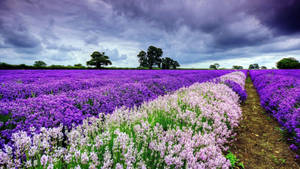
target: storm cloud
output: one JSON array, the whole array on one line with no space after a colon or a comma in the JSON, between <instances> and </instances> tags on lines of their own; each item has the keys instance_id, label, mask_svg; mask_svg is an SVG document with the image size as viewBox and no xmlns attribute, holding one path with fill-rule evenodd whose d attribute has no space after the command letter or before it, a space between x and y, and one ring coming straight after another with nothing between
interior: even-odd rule
<instances>
[{"instance_id":1,"label":"storm cloud","mask_svg":"<svg viewBox=\"0 0 300 169\"><path fill-rule=\"evenodd\" d=\"M240 61L241 65L248 66L253 60L270 67L281 57L292 56L300 59L300 21L300 2L296 0L288 0L284 1L268 0L263 1L257 0L250 1L242 0L120 0L80 0L76 1L68 0L55 0L51 1L43 0L28 0L24 1L14 0L1 0L0 5L0 61L11 63L25 63L30 64L34 62L33 58L44 60L50 64L64 64L68 65L78 63L85 64L94 50L104 51L111 59L114 66L122 66L129 67L138 65L136 55L141 50L146 50L149 45L154 45L162 48L165 56L178 60L183 67L208 67L210 63L218 62L225 67L230 67ZM18 58L12 61L12 57Z\"/></svg>"}]
</instances>

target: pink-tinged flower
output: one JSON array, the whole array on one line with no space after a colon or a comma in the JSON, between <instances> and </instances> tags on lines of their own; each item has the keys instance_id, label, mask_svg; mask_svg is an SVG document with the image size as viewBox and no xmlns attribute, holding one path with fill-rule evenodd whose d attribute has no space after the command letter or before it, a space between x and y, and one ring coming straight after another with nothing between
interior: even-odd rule
<instances>
[{"instance_id":1,"label":"pink-tinged flower","mask_svg":"<svg viewBox=\"0 0 300 169\"><path fill-rule=\"evenodd\" d=\"M73 169L81 169L80 165L78 165Z\"/></svg>"},{"instance_id":2,"label":"pink-tinged flower","mask_svg":"<svg viewBox=\"0 0 300 169\"><path fill-rule=\"evenodd\" d=\"M97 169L97 165L93 164L90 164L89 169Z\"/></svg>"},{"instance_id":3,"label":"pink-tinged flower","mask_svg":"<svg viewBox=\"0 0 300 169\"><path fill-rule=\"evenodd\" d=\"M9 160L10 158L7 153L3 152L0 148L0 163L1 165L5 165Z\"/></svg>"},{"instance_id":4,"label":"pink-tinged flower","mask_svg":"<svg viewBox=\"0 0 300 169\"><path fill-rule=\"evenodd\" d=\"M75 154L75 157L78 161L79 159L81 154L79 150L76 150L74 156Z\"/></svg>"},{"instance_id":5,"label":"pink-tinged flower","mask_svg":"<svg viewBox=\"0 0 300 169\"><path fill-rule=\"evenodd\" d=\"M116 169L123 169L123 166L119 163L116 164Z\"/></svg>"},{"instance_id":6,"label":"pink-tinged flower","mask_svg":"<svg viewBox=\"0 0 300 169\"><path fill-rule=\"evenodd\" d=\"M54 167L55 166L51 163L50 163L47 168L48 169L53 169Z\"/></svg>"},{"instance_id":7,"label":"pink-tinged flower","mask_svg":"<svg viewBox=\"0 0 300 169\"><path fill-rule=\"evenodd\" d=\"M64 156L64 160L68 163L70 163L72 159L72 155L69 153Z\"/></svg>"},{"instance_id":8,"label":"pink-tinged flower","mask_svg":"<svg viewBox=\"0 0 300 169\"><path fill-rule=\"evenodd\" d=\"M89 160L89 158L86 152L84 152L81 156L81 163L83 164L87 164Z\"/></svg>"},{"instance_id":9,"label":"pink-tinged flower","mask_svg":"<svg viewBox=\"0 0 300 169\"><path fill-rule=\"evenodd\" d=\"M28 155L31 157L35 156L35 155L38 151L38 147L36 146L31 146L29 150Z\"/></svg>"},{"instance_id":10,"label":"pink-tinged flower","mask_svg":"<svg viewBox=\"0 0 300 169\"><path fill-rule=\"evenodd\" d=\"M41 159L40 160L41 165L45 166L47 164L48 160L48 156L46 155L42 155Z\"/></svg>"},{"instance_id":11,"label":"pink-tinged flower","mask_svg":"<svg viewBox=\"0 0 300 169\"><path fill-rule=\"evenodd\" d=\"M90 154L90 158L96 166L97 165L98 165L99 162L97 154L95 152L91 152Z\"/></svg>"}]
</instances>

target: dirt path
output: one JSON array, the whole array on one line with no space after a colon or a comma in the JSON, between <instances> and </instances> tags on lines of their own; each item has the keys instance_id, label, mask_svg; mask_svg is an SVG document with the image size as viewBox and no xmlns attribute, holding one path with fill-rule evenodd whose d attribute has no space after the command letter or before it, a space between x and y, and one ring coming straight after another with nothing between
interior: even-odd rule
<instances>
[{"instance_id":1,"label":"dirt path","mask_svg":"<svg viewBox=\"0 0 300 169\"><path fill-rule=\"evenodd\" d=\"M300 164L296 162L294 158L295 154L290 150L288 145L285 140L282 133L279 128L279 125L274 118L265 113L264 109L260 106L260 102L259 97L255 89L251 80L248 75L246 82L246 89L248 94L248 98L245 104L243 106L242 104L243 118L238 129L237 127L237 141L234 142L231 150L243 163L246 169L300 169Z\"/></svg>"}]
</instances>

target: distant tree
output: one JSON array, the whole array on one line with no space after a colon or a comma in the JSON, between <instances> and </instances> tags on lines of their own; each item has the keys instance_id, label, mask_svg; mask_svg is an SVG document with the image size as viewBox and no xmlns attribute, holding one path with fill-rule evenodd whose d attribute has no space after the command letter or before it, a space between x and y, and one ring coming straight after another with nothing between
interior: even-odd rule
<instances>
[{"instance_id":1,"label":"distant tree","mask_svg":"<svg viewBox=\"0 0 300 169\"><path fill-rule=\"evenodd\" d=\"M162 58L162 69L169 69L172 63L172 59L168 57L164 58Z\"/></svg>"},{"instance_id":2,"label":"distant tree","mask_svg":"<svg viewBox=\"0 0 300 169\"><path fill-rule=\"evenodd\" d=\"M176 61L168 57L164 58L162 58L162 69L170 69L172 67L173 69L177 69L175 68L180 67L179 63Z\"/></svg>"},{"instance_id":3,"label":"distant tree","mask_svg":"<svg viewBox=\"0 0 300 169\"><path fill-rule=\"evenodd\" d=\"M277 64L276 64L278 69L300 69L300 64L298 60L292 57L288 57L290 58L284 58L277 62Z\"/></svg>"},{"instance_id":4,"label":"distant tree","mask_svg":"<svg viewBox=\"0 0 300 169\"><path fill-rule=\"evenodd\" d=\"M212 65L211 64L209 68L212 69L213 69L217 70L220 66L220 64L216 63Z\"/></svg>"},{"instance_id":5,"label":"distant tree","mask_svg":"<svg viewBox=\"0 0 300 169\"><path fill-rule=\"evenodd\" d=\"M37 68L41 67L45 67L48 65L43 61L35 61L33 66L35 67L39 67Z\"/></svg>"},{"instance_id":6,"label":"distant tree","mask_svg":"<svg viewBox=\"0 0 300 169\"><path fill-rule=\"evenodd\" d=\"M210 64L209 69L215 69L216 70L217 69L215 65L211 65Z\"/></svg>"},{"instance_id":7,"label":"distant tree","mask_svg":"<svg viewBox=\"0 0 300 169\"><path fill-rule=\"evenodd\" d=\"M259 69L259 66L256 62L255 64L251 64L249 65L249 69Z\"/></svg>"},{"instance_id":8,"label":"distant tree","mask_svg":"<svg viewBox=\"0 0 300 169\"><path fill-rule=\"evenodd\" d=\"M91 60L89 61L87 61L87 65L94 66L96 66L97 69L99 69L103 66L111 65L112 63L109 59L109 57L105 55L105 52L99 53L101 52L96 51L94 52L93 52L91 56Z\"/></svg>"},{"instance_id":9,"label":"distant tree","mask_svg":"<svg viewBox=\"0 0 300 169\"><path fill-rule=\"evenodd\" d=\"M75 67L83 67L83 65L79 63L80 64L74 64Z\"/></svg>"},{"instance_id":10,"label":"distant tree","mask_svg":"<svg viewBox=\"0 0 300 169\"><path fill-rule=\"evenodd\" d=\"M173 61L172 65L174 70L175 69L178 67L180 67L180 65L177 61Z\"/></svg>"},{"instance_id":11,"label":"distant tree","mask_svg":"<svg viewBox=\"0 0 300 169\"><path fill-rule=\"evenodd\" d=\"M137 56L139 60L140 66L141 67L148 67L148 63L147 54L145 51L140 51L140 52Z\"/></svg>"},{"instance_id":12,"label":"distant tree","mask_svg":"<svg viewBox=\"0 0 300 169\"><path fill-rule=\"evenodd\" d=\"M141 51L137 56L139 59L140 67L149 67L149 69L152 69L153 67L153 65L157 65L159 68L161 67L162 59L163 52L161 48L158 48L154 46L149 46L147 52L147 54L145 51Z\"/></svg>"},{"instance_id":13,"label":"distant tree","mask_svg":"<svg viewBox=\"0 0 300 169\"><path fill-rule=\"evenodd\" d=\"M232 68L233 69L243 69L243 66L234 65Z\"/></svg>"},{"instance_id":14,"label":"distant tree","mask_svg":"<svg viewBox=\"0 0 300 169\"><path fill-rule=\"evenodd\" d=\"M153 69L152 68L154 64L158 65L159 69L160 68L161 60L161 58L163 54L163 52L161 48L158 48L153 46L149 46L148 50L147 51L147 58L149 69Z\"/></svg>"},{"instance_id":15,"label":"distant tree","mask_svg":"<svg viewBox=\"0 0 300 169\"><path fill-rule=\"evenodd\" d=\"M267 69L267 67L265 66L261 66L260 69Z\"/></svg>"}]
</instances>

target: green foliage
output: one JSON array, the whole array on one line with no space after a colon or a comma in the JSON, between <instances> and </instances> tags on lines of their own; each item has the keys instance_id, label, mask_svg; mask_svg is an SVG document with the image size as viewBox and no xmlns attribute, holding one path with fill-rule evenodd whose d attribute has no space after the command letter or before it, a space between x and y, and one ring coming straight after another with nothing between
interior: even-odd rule
<instances>
[{"instance_id":1,"label":"green foliage","mask_svg":"<svg viewBox=\"0 0 300 169\"><path fill-rule=\"evenodd\" d=\"M162 58L162 69L170 69L172 66L174 70L175 69L180 66L178 62L168 57L164 58Z\"/></svg>"},{"instance_id":2,"label":"green foliage","mask_svg":"<svg viewBox=\"0 0 300 169\"><path fill-rule=\"evenodd\" d=\"M256 62L255 64L251 64L249 65L249 69L259 69L259 66Z\"/></svg>"},{"instance_id":3,"label":"green foliage","mask_svg":"<svg viewBox=\"0 0 300 169\"><path fill-rule=\"evenodd\" d=\"M139 59L140 67L148 67L148 60L147 55L145 51L140 51L140 52L137 56Z\"/></svg>"},{"instance_id":4,"label":"green foliage","mask_svg":"<svg viewBox=\"0 0 300 169\"><path fill-rule=\"evenodd\" d=\"M300 69L300 64L298 60L292 57L288 57L290 58L284 58L277 62L277 64L276 64L278 69Z\"/></svg>"},{"instance_id":5,"label":"green foliage","mask_svg":"<svg viewBox=\"0 0 300 169\"><path fill-rule=\"evenodd\" d=\"M148 65L151 70L152 68L152 67L154 64L158 65L159 68L161 63L161 58L163 54L163 52L161 48L157 48L154 46L149 46L147 51L147 55Z\"/></svg>"},{"instance_id":6,"label":"green foliage","mask_svg":"<svg viewBox=\"0 0 300 169\"><path fill-rule=\"evenodd\" d=\"M267 67L265 66L261 66L260 69L267 69Z\"/></svg>"},{"instance_id":7,"label":"green foliage","mask_svg":"<svg viewBox=\"0 0 300 169\"><path fill-rule=\"evenodd\" d=\"M229 151L229 152L225 157L230 161L231 165L232 168L239 167L243 168L244 169L245 168L243 163L241 162L240 161L233 153Z\"/></svg>"},{"instance_id":8,"label":"green foliage","mask_svg":"<svg viewBox=\"0 0 300 169\"><path fill-rule=\"evenodd\" d=\"M232 68L233 69L243 69L243 66L234 65Z\"/></svg>"},{"instance_id":9,"label":"green foliage","mask_svg":"<svg viewBox=\"0 0 300 169\"><path fill-rule=\"evenodd\" d=\"M281 158L277 158L277 157L273 155L271 156L274 162L278 165L285 164L286 163L286 159Z\"/></svg>"},{"instance_id":10,"label":"green foliage","mask_svg":"<svg viewBox=\"0 0 300 169\"><path fill-rule=\"evenodd\" d=\"M211 69L217 70L220 66L220 64L216 63L214 64L209 66L210 70Z\"/></svg>"},{"instance_id":11,"label":"green foliage","mask_svg":"<svg viewBox=\"0 0 300 169\"><path fill-rule=\"evenodd\" d=\"M38 68L42 67L46 67L48 65L43 61L35 61L33 66Z\"/></svg>"},{"instance_id":12,"label":"green foliage","mask_svg":"<svg viewBox=\"0 0 300 169\"><path fill-rule=\"evenodd\" d=\"M140 53L136 56L139 58L140 67L149 67L147 68L152 69L153 65L157 65L160 68L162 60L161 58L163 54L163 52L161 48L158 48L154 46L149 46L147 52L143 51L143 50L139 52Z\"/></svg>"},{"instance_id":13,"label":"green foliage","mask_svg":"<svg viewBox=\"0 0 300 169\"><path fill-rule=\"evenodd\" d=\"M140 65L139 68L146 68L153 69L153 65L157 65L158 68L169 69L172 67L174 69L175 69L180 66L178 62L168 57L164 58L162 58L163 52L161 48L158 48L154 46L149 46L147 52L143 51L143 50L139 52L139 53L137 56L139 60Z\"/></svg>"},{"instance_id":14,"label":"green foliage","mask_svg":"<svg viewBox=\"0 0 300 169\"><path fill-rule=\"evenodd\" d=\"M109 57L105 55L105 52L99 53L101 52L96 51L94 52L93 52L91 56L91 60L87 61L87 65L94 66L96 66L97 69L99 69L103 66L111 65L112 63L109 59Z\"/></svg>"}]
</instances>

